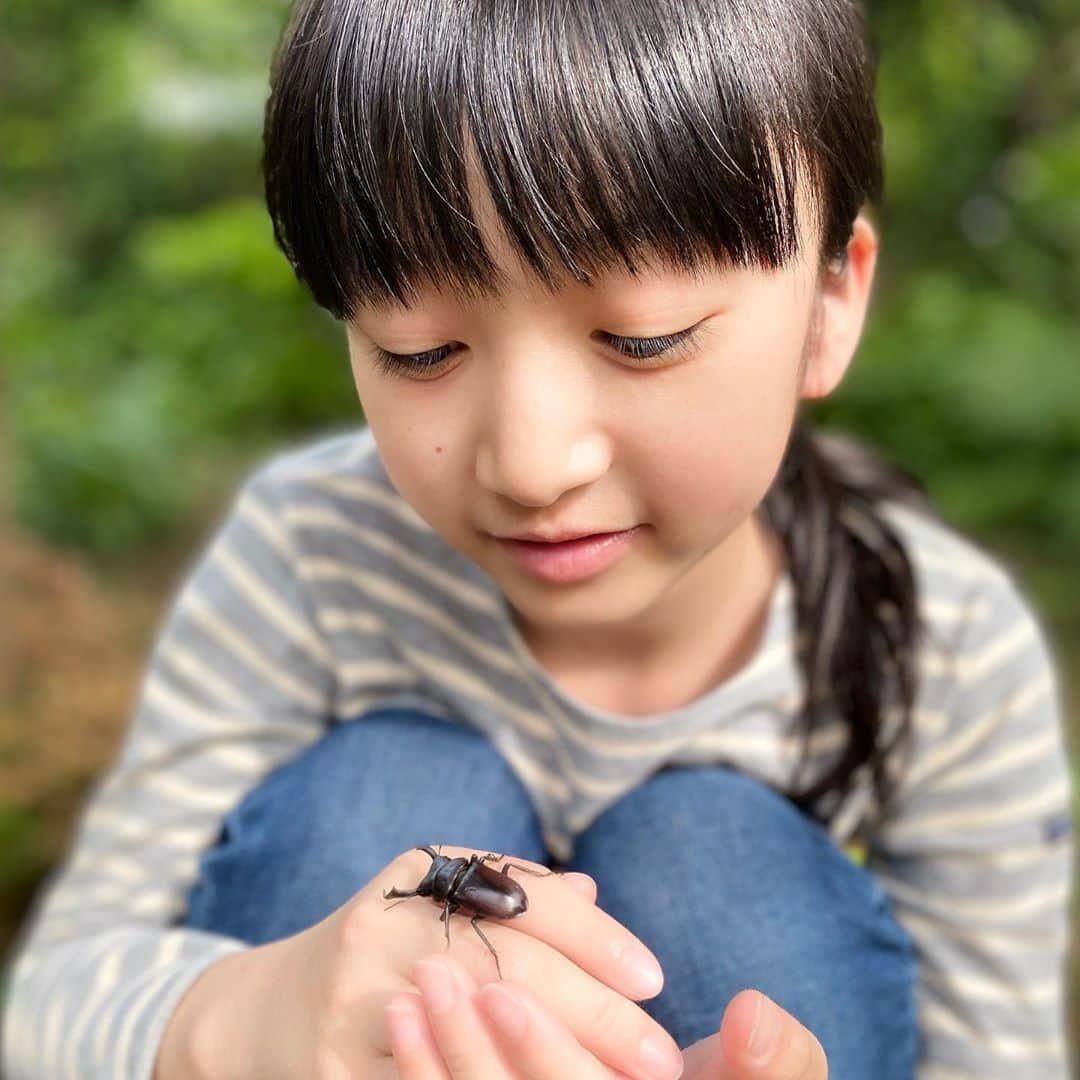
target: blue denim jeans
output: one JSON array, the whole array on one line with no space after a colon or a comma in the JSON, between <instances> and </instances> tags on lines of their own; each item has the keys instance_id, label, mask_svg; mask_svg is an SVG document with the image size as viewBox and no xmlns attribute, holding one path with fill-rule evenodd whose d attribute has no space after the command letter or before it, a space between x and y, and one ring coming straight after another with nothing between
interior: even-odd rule
<instances>
[{"instance_id":1,"label":"blue denim jeans","mask_svg":"<svg viewBox=\"0 0 1080 1080\"><path fill-rule=\"evenodd\" d=\"M577 839L575 854L566 868L587 873L598 882L598 903L651 948L665 971L665 989L642 1006L684 1048L716 1031L729 1000L746 986L761 990L811 1029L827 1051L831 1080L912 1080L917 1050L914 998L915 963L911 939L890 914L888 898L869 872L853 863L820 827L772 789L727 768L699 767L658 771L599 816ZM216 845L203 854L184 925L261 943L291 935L318 922L343 904L400 853L418 844L448 844L513 855L551 866L531 801L521 782L483 734L463 724L403 708L382 708L340 725L270 774L226 818Z\"/></svg>"}]
</instances>

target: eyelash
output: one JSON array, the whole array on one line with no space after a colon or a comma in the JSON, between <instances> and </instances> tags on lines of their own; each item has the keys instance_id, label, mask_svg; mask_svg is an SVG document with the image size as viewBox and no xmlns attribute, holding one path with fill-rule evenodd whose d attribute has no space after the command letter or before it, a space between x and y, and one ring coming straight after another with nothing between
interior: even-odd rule
<instances>
[{"instance_id":1,"label":"eyelash","mask_svg":"<svg viewBox=\"0 0 1080 1080\"><path fill-rule=\"evenodd\" d=\"M647 360L669 355L674 356L682 354L691 345L696 334L696 326L677 333L649 338L636 338L607 334L603 335L606 342L624 355L636 360ZM375 364L383 374L405 374L439 369L450 354L443 352L450 347L444 346L417 354L396 354L373 345Z\"/></svg>"}]
</instances>

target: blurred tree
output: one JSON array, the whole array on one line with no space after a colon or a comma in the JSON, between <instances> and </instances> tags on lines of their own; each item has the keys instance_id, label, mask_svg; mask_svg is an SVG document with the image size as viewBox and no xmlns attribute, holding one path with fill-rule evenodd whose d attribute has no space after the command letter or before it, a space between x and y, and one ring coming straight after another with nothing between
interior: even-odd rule
<instances>
[{"instance_id":1,"label":"blurred tree","mask_svg":"<svg viewBox=\"0 0 1080 1080\"><path fill-rule=\"evenodd\" d=\"M0 143L6 176L0 195L0 332L4 341L5 406L15 508L23 522L54 542L78 546L100 557L118 557L176 528L212 493L221 497L245 464L296 432L360 422L340 327L310 300L273 244L257 168L269 58L288 9L285 0L220 4L207 0L7 0L0 44ZM886 138L887 196L879 280L859 359L835 397L813 405L816 418L862 434L923 477L950 520L979 533L1019 532L1071 553L1080 541L1080 337L1076 321L1080 284L1080 29L1075 0L870 0L867 13L880 59L879 98Z\"/></svg>"},{"instance_id":2,"label":"blurred tree","mask_svg":"<svg viewBox=\"0 0 1080 1080\"><path fill-rule=\"evenodd\" d=\"M227 490L242 467L272 443L326 424L356 422L360 416L337 323L310 302L276 247L262 200L257 156L269 60L287 5L148 2L80 4L20 0L10 5L0 54L1 88L11 106L0 119L7 177L0 200L0 226L6 241L0 291L0 328L5 344L7 433L12 443L14 505L22 522L54 542L79 546L102 558L119 557L177 527L199 505Z\"/></svg>"}]
</instances>

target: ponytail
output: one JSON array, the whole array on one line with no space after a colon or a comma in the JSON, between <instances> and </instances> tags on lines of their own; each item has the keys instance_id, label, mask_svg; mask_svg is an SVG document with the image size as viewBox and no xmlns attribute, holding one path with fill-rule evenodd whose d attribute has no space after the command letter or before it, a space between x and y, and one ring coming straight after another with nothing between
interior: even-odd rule
<instances>
[{"instance_id":1,"label":"ponytail","mask_svg":"<svg viewBox=\"0 0 1080 1080\"><path fill-rule=\"evenodd\" d=\"M872 821L864 821L856 842L864 842L886 815L912 742L912 710L917 688L916 649L927 629L920 618L913 568L896 533L886 521L879 504L885 500L903 503L931 517L937 514L922 485L913 475L850 438L814 430L798 415L777 478L761 505L786 552L794 586L797 658L805 684L805 697L796 724L804 739L787 795L800 810L826 825L861 773L871 776L878 813ZM847 729L846 745L825 773L801 790L812 736L831 716L838 716Z\"/></svg>"}]
</instances>

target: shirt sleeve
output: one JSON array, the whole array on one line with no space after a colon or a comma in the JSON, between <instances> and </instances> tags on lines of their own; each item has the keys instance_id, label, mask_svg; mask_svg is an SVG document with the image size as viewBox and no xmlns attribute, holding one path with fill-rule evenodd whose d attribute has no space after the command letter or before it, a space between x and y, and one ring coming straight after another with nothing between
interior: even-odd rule
<instances>
[{"instance_id":1,"label":"shirt sleeve","mask_svg":"<svg viewBox=\"0 0 1080 1080\"><path fill-rule=\"evenodd\" d=\"M946 710L922 718L932 734L902 783L899 810L872 845L869 865L889 893L894 914L913 939L918 962L917 1011L920 1039L919 1080L1066 1080L1070 1074L1066 1011L1067 961L1073 857L1071 784L1055 660L1042 627L1007 574L971 592L961 630L941 669L928 665L930 679L951 679Z\"/></svg>"},{"instance_id":2,"label":"shirt sleeve","mask_svg":"<svg viewBox=\"0 0 1080 1080\"><path fill-rule=\"evenodd\" d=\"M150 653L131 723L111 766L95 785L82 809L65 856L40 887L6 966L1 1071L8 1080L149 1080L168 1018L195 977L215 961L249 946L237 939L182 927L187 895L196 878L200 854L216 841L223 818L264 775L322 735L334 690L334 665L297 569L295 550L279 506L270 461L246 480L203 554L178 591Z\"/></svg>"}]
</instances>

